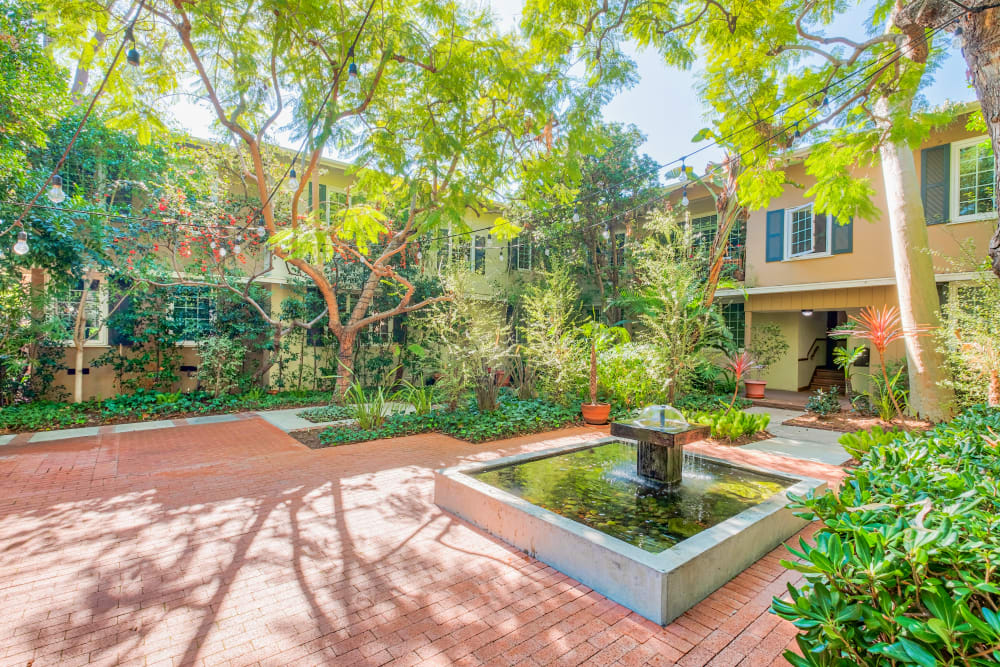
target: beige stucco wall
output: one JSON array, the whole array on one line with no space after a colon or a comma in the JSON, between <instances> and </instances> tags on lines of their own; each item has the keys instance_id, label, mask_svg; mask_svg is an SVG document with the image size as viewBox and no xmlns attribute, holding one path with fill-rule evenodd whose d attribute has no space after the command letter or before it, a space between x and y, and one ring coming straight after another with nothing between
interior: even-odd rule
<instances>
[{"instance_id":1,"label":"beige stucco wall","mask_svg":"<svg viewBox=\"0 0 1000 667\"><path fill-rule=\"evenodd\" d=\"M788 167L788 179L802 187L787 186L783 195L772 200L767 208L752 211L748 217L746 287L757 287L892 278L894 274L887 216L884 212L877 220L854 219L853 252L838 255L771 262L766 262L766 215L768 210L795 208L812 200L804 194L816 181L806 173L802 163ZM975 243L980 256L985 256L985 249L997 222L993 220L933 225L928 227L929 244L934 256L935 272L942 273L964 270L968 267L954 267L949 258L958 258L960 244L969 241ZM879 163L870 166L856 168L855 174L868 180L874 190L873 204L878 211L886 211L885 190ZM977 136L965 130L963 121L941 132L934 133L923 148ZM920 149L914 152L918 177L920 173Z\"/></svg>"}]
</instances>

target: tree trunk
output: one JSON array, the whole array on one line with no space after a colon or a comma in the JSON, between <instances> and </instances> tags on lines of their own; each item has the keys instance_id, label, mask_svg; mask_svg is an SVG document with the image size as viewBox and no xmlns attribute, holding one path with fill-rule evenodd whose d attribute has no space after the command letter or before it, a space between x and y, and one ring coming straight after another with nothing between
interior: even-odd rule
<instances>
[{"instance_id":1,"label":"tree trunk","mask_svg":"<svg viewBox=\"0 0 1000 667\"><path fill-rule=\"evenodd\" d=\"M74 105L81 105L84 101L83 95L89 82L89 68L83 66L81 62L78 62L70 92L70 96ZM96 30L93 37L95 55L102 48L107 38L106 34L99 30Z\"/></svg>"},{"instance_id":2,"label":"tree trunk","mask_svg":"<svg viewBox=\"0 0 1000 667\"><path fill-rule=\"evenodd\" d=\"M345 331L343 335L338 339L339 347L337 355L338 365L337 372L338 376L336 384L337 395L342 399L345 397L347 392L353 381L354 372L353 368L354 362L354 349L357 333L356 331Z\"/></svg>"},{"instance_id":3,"label":"tree trunk","mask_svg":"<svg viewBox=\"0 0 1000 667\"><path fill-rule=\"evenodd\" d=\"M74 381L74 403L83 403L83 378L84 356L84 347L78 344L75 348L75 362L74 366L75 370Z\"/></svg>"},{"instance_id":4,"label":"tree trunk","mask_svg":"<svg viewBox=\"0 0 1000 667\"><path fill-rule=\"evenodd\" d=\"M951 417L954 400L953 392L941 382L947 378L944 357L936 347L932 337L916 335L915 328L939 327L939 302L922 203L918 195L920 190L912 151L904 142L892 143L886 141L880 146L880 154L885 187L896 281L902 327L909 332L905 337L909 377L911 410L915 415L935 421L940 421ZM881 99L876 102L876 113L883 117L890 117L888 100Z\"/></svg>"},{"instance_id":5,"label":"tree trunk","mask_svg":"<svg viewBox=\"0 0 1000 667\"><path fill-rule=\"evenodd\" d=\"M957 22L962 26L964 45L963 52L982 111L995 156L1000 154L1000 13L995 9L989 9L981 12L970 14ZM1000 220L998 222L988 248L993 272L1000 278ZM1000 192L1000 163L995 163L994 176L996 192Z\"/></svg>"}]
</instances>

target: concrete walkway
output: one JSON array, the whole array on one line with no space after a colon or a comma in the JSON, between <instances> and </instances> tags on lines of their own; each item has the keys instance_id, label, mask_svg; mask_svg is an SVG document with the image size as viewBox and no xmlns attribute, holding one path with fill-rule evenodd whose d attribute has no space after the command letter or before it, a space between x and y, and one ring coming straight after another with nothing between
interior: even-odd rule
<instances>
[{"instance_id":1,"label":"concrete walkway","mask_svg":"<svg viewBox=\"0 0 1000 667\"><path fill-rule=\"evenodd\" d=\"M753 413L767 413L771 415L771 421L767 430L776 437L746 445L741 448L832 465L841 465L852 458L837 441L842 433L828 430L782 425L784 421L799 416L803 412L755 406L746 411Z\"/></svg>"}]
</instances>

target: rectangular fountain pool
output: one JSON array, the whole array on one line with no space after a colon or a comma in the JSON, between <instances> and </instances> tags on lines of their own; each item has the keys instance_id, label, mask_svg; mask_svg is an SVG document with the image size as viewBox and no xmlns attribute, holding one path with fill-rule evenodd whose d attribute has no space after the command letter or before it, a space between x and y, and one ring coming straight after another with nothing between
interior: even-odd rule
<instances>
[{"instance_id":1,"label":"rectangular fountain pool","mask_svg":"<svg viewBox=\"0 0 1000 667\"><path fill-rule=\"evenodd\" d=\"M806 525L786 508L788 493L803 494L825 488L822 481L734 464L718 459L685 453L683 479L679 486L666 486L636 474L637 448L632 441L604 440L437 471L434 502L623 605L660 624L668 623Z\"/></svg>"}]
</instances>

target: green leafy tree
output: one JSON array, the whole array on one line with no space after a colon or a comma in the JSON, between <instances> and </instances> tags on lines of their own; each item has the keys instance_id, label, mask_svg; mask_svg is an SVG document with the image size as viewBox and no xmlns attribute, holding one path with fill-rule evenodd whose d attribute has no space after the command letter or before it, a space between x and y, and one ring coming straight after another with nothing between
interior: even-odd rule
<instances>
[{"instance_id":1,"label":"green leafy tree","mask_svg":"<svg viewBox=\"0 0 1000 667\"><path fill-rule=\"evenodd\" d=\"M602 83L590 91L561 76L571 59L531 47L497 30L488 12L471 10L459 5L397 0L387 3L327 0L304 5L218 0L191 4L150 0L134 29L140 44L156 44L156 83L163 92L194 76L227 141L235 145L247 188L260 202L260 222L269 237L271 252L312 280L327 305L326 325L337 339L341 393L350 383L358 334L378 322L428 306L446 297L413 300L417 288L396 269L404 256L414 260L416 239L441 227L467 229L466 211L488 209L492 197L526 170L540 183L552 181L557 171L547 155L570 153L606 95ZM354 156L356 182L345 205L330 213L330 221L301 205L308 187L317 201L318 186L313 177L326 151ZM266 146L280 120L305 146L293 191L273 194L289 162L288 155L270 154ZM102 10L82 1L65 13L85 25L105 25L110 35L130 20L114 5ZM339 257L364 267L358 296L346 310L337 294L344 289L330 265ZM386 283L396 285L401 296L392 307L374 313L370 309L377 289ZM492 229L495 237L504 242L518 230L500 218ZM90 31L76 31L75 48L91 41ZM154 98L147 85L136 89L136 97Z\"/></svg>"},{"instance_id":2,"label":"green leafy tree","mask_svg":"<svg viewBox=\"0 0 1000 667\"><path fill-rule=\"evenodd\" d=\"M571 169L567 169L568 182L549 189L546 197L529 199L530 205L519 213L516 221L532 231L528 237L538 248L554 254L580 282L582 288L591 292L586 296L595 302L603 314L618 297L619 288L627 281L625 245L618 242L620 236L611 237L611 233L630 235L641 219L662 198L658 165L647 155L639 152L645 137L633 126L609 124L596 129L596 150L583 158L576 179ZM620 312L609 312L609 321L619 321ZM608 226L599 223L612 220Z\"/></svg>"},{"instance_id":3,"label":"green leafy tree","mask_svg":"<svg viewBox=\"0 0 1000 667\"><path fill-rule=\"evenodd\" d=\"M943 54L942 37L906 21L914 5L949 4L944 0L919 0L903 3L887 0L866 2L868 19L857 35L833 33L836 21L848 11L848 4L809 0L632 2L625 0L598 5L562 0L531 0L523 20L537 42L557 48L575 44L598 77L601 59L622 60L619 41L622 35L660 51L668 64L686 67L696 60L696 44L704 54L703 94L714 113L714 126L699 137L720 140L733 153L744 157L738 181L740 202L749 208L761 208L788 186L787 167L797 142L812 141L804 168L817 182L805 192L814 199L815 209L845 222L853 218L877 219L871 183L851 168L879 162L884 183L898 295L905 329L938 324L936 289L913 153L932 127L952 120L953 114L925 112L919 94ZM908 334L905 340L915 413L938 420L947 417L952 403L943 358L931 341ZM990 20L996 9L966 14L962 21Z\"/></svg>"}]
</instances>

